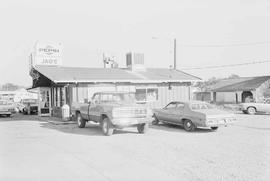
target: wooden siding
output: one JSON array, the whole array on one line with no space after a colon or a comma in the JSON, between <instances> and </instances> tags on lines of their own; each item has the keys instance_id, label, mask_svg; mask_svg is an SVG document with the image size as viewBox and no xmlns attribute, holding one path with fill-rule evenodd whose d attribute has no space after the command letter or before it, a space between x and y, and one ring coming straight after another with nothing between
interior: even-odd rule
<instances>
[{"instance_id":1,"label":"wooden siding","mask_svg":"<svg viewBox=\"0 0 270 181\"><path fill-rule=\"evenodd\" d=\"M158 99L157 101L153 101L142 103L147 105L147 107L152 108L161 108L168 104L169 102L174 101L186 101L190 100L190 84L184 83L171 83L169 86L169 83L157 84L115 84L111 83L113 84L85 84L69 85L72 87L68 90L72 90L68 93L71 95L70 103L71 101L71 106L75 106L85 101L85 99L91 100L92 94L97 91L124 91L135 92L137 87L138 88L154 88L158 89Z\"/></svg>"}]
</instances>

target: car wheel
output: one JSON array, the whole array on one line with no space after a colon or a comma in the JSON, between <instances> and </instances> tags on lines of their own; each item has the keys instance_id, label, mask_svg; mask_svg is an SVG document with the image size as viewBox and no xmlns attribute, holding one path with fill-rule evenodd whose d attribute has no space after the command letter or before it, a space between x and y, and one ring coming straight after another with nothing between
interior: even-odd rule
<instances>
[{"instance_id":1,"label":"car wheel","mask_svg":"<svg viewBox=\"0 0 270 181\"><path fill-rule=\"evenodd\" d=\"M247 112L249 114L254 115L256 112L256 108L254 107L248 107Z\"/></svg>"},{"instance_id":2,"label":"car wheel","mask_svg":"<svg viewBox=\"0 0 270 181\"><path fill-rule=\"evenodd\" d=\"M247 111L245 110L241 111L245 114L247 114Z\"/></svg>"},{"instance_id":3,"label":"car wheel","mask_svg":"<svg viewBox=\"0 0 270 181\"><path fill-rule=\"evenodd\" d=\"M159 121L157 117L155 116L157 115L153 115L154 120L152 122L153 125L158 125L159 123Z\"/></svg>"},{"instance_id":4,"label":"car wheel","mask_svg":"<svg viewBox=\"0 0 270 181\"><path fill-rule=\"evenodd\" d=\"M195 130L195 126L192 122L191 120L185 120L184 123L184 129L187 131L191 132Z\"/></svg>"},{"instance_id":5,"label":"car wheel","mask_svg":"<svg viewBox=\"0 0 270 181\"><path fill-rule=\"evenodd\" d=\"M143 134L147 132L149 128L149 124L148 123L145 123L137 125L137 129L139 133Z\"/></svg>"},{"instance_id":6,"label":"car wheel","mask_svg":"<svg viewBox=\"0 0 270 181\"><path fill-rule=\"evenodd\" d=\"M86 122L82 117L80 113L77 113L76 116L77 123L79 128L84 128L86 123Z\"/></svg>"},{"instance_id":7,"label":"car wheel","mask_svg":"<svg viewBox=\"0 0 270 181\"><path fill-rule=\"evenodd\" d=\"M217 127L211 127L212 132L213 131L215 131L219 128Z\"/></svg>"},{"instance_id":8,"label":"car wheel","mask_svg":"<svg viewBox=\"0 0 270 181\"><path fill-rule=\"evenodd\" d=\"M102 122L102 131L104 135L109 136L113 134L114 129L109 119L110 118L104 118Z\"/></svg>"}]
</instances>

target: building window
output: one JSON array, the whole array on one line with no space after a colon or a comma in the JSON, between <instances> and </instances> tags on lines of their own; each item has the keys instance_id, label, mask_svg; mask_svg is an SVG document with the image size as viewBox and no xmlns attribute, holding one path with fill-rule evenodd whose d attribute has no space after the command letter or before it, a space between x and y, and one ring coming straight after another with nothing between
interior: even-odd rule
<instances>
[{"instance_id":1,"label":"building window","mask_svg":"<svg viewBox=\"0 0 270 181\"><path fill-rule=\"evenodd\" d=\"M136 99L139 102L150 102L157 101L158 99L158 89L156 88L138 88L140 89L136 89L136 95L135 93Z\"/></svg>"}]
</instances>

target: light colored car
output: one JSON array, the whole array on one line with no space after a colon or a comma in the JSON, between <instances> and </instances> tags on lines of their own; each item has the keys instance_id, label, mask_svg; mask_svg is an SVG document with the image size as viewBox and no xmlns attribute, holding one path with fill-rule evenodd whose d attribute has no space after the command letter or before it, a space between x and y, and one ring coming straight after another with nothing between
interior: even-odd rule
<instances>
[{"instance_id":1,"label":"light colored car","mask_svg":"<svg viewBox=\"0 0 270 181\"><path fill-rule=\"evenodd\" d=\"M166 106L162 109L154 109L153 112L154 121L152 123L155 125L161 122L183 126L186 131L194 131L198 127L204 127L209 128L213 130L217 130L219 126L226 126L236 121L235 115L222 110L216 108L210 104L205 102L197 101L182 102L174 101L176 102L171 102Z\"/></svg>"},{"instance_id":2,"label":"light colored car","mask_svg":"<svg viewBox=\"0 0 270 181\"><path fill-rule=\"evenodd\" d=\"M152 111L144 106L142 105L136 104L135 97L135 93L123 92L98 92L93 95L92 100L88 103L83 104L78 107L75 111L76 119L79 127L81 128L85 127L86 122L89 121L100 123L103 133L108 136L113 134L113 129L122 129L120 128L136 126L139 133L144 133L148 130L148 126L152 119Z\"/></svg>"},{"instance_id":3,"label":"light colored car","mask_svg":"<svg viewBox=\"0 0 270 181\"><path fill-rule=\"evenodd\" d=\"M13 113L17 112L15 110L15 107L13 103L9 101L5 100L0 100L0 115L4 115L8 117L10 117Z\"/></svg>"},{"instance_id":4,"label":"light colored car","mask_svg":"<svg viewBox=\"0 0 270 181\"><path fill-rule=\"evenodd\" d=\"M269 113L270 113L270 99L266 99L262 102L260 103L252 102L246 103L242 103L238 106L241 108L239 108L243 113L250 114L254 114L258 112Z\"/></svg>"}]
</instances>

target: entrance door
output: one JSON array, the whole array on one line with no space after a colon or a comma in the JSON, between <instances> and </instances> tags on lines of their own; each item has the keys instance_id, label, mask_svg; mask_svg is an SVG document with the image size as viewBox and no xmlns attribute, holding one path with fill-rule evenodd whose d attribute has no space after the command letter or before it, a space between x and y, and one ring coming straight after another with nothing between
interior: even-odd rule
<instances>
[{"instance_id":1,"label":"entrance door","mask_svg":"<svg viewBox=\"0 0 270 181\"><path fill-rule=\"evenodd\" d=\"M40 88L40 93L39 108L39 115L42 116L50 116L51 114L51 109L50 104L51 106L50 99L51 95L50 93L50 89L48 88Z\"/></svg>"}]
</instances>

